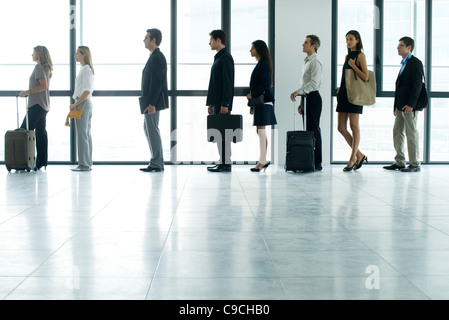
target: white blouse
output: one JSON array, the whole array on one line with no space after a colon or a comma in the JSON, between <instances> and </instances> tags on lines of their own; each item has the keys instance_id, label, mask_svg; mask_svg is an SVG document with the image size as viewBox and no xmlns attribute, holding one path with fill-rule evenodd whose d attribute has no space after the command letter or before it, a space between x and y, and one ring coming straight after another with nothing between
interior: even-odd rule
<instances>
[{"instance_id":1,"label":"white blouse","mask_svg":"<svg viewBox=\"0 0 449 320\"><path fill-rule=\"evenodd\" d=\"M88 98L92 98L92 93L94 89L94 75L92 70L88 64L82 66L75 81L75 87L73 97L75 100L81 96L85 91L89 91L90 93L88 97Z\"/></svg>"}]
</instances>

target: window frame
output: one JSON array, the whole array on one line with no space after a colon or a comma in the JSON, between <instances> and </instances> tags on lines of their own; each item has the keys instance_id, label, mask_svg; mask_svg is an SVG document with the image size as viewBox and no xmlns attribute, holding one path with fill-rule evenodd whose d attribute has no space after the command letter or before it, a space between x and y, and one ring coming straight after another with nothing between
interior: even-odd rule
<instances>
[{"instance_id":1,"label":"window frame","mask_svg":"<svg viewBox=\"0 0 449 320\"><path fill-rule=\"evenodd\" d=\"M423 164L447 164L449 162L431 161L430 146L431 142L432 98L449 98L449 91L437 92L432 90L432 20L433 9L431 0L425 0L425 67L426 87L428 91L429 99L429 106L423 111L424 121L424 131ZM377 85L376 97L394 97L394 91L387 91L383 89L383 55L384 38L383 31L385 22L384 19L384 0L373 0L373 8L377 8L379 26L375 29L374 34L375 73ZM338 84L337 74L338 63L337 59L338 47L338 0L332 0L332 75L332 102L336 96ZM331 130L331 163L340 163L342 162L333 160L333 130ZM334 126L335 117L332 112L331 121L331 126Z\"/></svg>"},{"instance_id":2,"label":"window frame","mask_svg":"<svg viewBox=\"0 0 449 320\"><path fill-rule=\"evenodd\" d=\"M177 48L177 8L178 0L170 0L170 26L171 30L170 55L171 66L170 71L170 88L169 92L170 106L170 130L172 134L170 141L170 159L165 164L172 164L178 162L176 151L177 111L177 97L207 97L207 90L177 90L177 73L178 69ZM65 97L71 100L71 96L74 91L77 65L74 57L77 49L77 18L78 11L82 10L83 0L70 0L68 6L70 14L70 22L69 37L70 47L69 51L70 57L70 90L50 90L50 96ZM221 0L221 28L228 34L227 47L231 50L231 42L232 38L231 29L231 9L232 1L226 0ZM266 0L268 3L268 42L274 65L274 47L274 16L275 0ZM96 90L92 93L94 97L136 97L140 96L140 90ZM48 161L52 164L75 164L77 160L76 133L73 124L70 128L70 151L70 161ZM107 161L95 161L94 164L141 164L147 162L137 161L130 161L126 162L105 160ZM0 90L0 97L15 97L20 90L8 90L4 91ZM245 96L249 90L249 87L235 87L235 96ZM83 19L82 13L80 18L81 24Z\"/></svg>"}]
</instances>

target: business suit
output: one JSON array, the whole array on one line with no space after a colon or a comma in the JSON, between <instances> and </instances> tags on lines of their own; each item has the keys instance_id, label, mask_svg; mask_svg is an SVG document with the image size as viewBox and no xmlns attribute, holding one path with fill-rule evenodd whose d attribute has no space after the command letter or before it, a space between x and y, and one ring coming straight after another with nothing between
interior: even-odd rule
<instances>
[{"instance_id":1,"label":"business suit","mask_svg":"<svg viewBox=\"0 0 449 320\"><path fill-rule=\"evenodd\" d=\"M213 64L211 68L210 80L208 90L206 105L212 108L213 114L217 115L221 114L221 107L227 107L229 115L232 110L234 91L234 81L235 77L234 70L234 62L233 58L226 48L223 48L215 55ZM220 157L220 163L222 164L231 165L231 141L223 141L223 143L217 143L217 146Z\"/></svg>"},{"instance_id":2,"label":"business suit","mask_svg":"<svg viewBox=\"0 0 449 320\"><path fill-rule=\"evenodd\" d=\"M393 131L394 147L396 151L395 162L396 166L404 167L406 164L404 148L405 136L407 139L407 145L410 164L415 167L420 167L419 140L419 134L417 128L417 112L405 113L402 109L407 105L414 109L416 108L422 85L422 81L424 76L423 64L418 58L411 56L401 73L397 76L394 105L395 116L396 115Z\"/></svg>"},{"instance_id":3,"label":"business suit","mask_svg":"<svg viewBox=\"0 0 449 320\"><path fill-rule=\"evenodd\" d=\"M144 130L149 146L151 154L150 167L163 170L164 164L162 142L159 127L159 115L160 111L168 108L167 62L164 55L158 47L151 54L142 72L141 93L142 97L148 97L149 105L156 107L156 113L152 114L144 113Z\"/></svg>"}]
</instances>

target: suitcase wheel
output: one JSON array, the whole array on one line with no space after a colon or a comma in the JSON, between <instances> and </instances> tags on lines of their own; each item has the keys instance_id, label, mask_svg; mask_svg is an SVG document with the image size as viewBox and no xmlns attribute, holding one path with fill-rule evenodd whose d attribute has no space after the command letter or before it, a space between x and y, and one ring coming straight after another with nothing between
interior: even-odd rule
<instances>
[{"instance_id":1,"label":"suitcase wheel","mask_svg":"<svg viewBox=\"0 0 449 320\"><path fill-rule=\"evenodd\" d=\"M31 170L30 166L29 168L28 166L26 169L27 172L30 172Z\"/></svg>"},{"instance_id":2,"label":"suitcase wheel","mask_svg":"<svg viewBox=\"0 0 449 320\"><path fill-rule=\"evenodd\" d=\"M7 167L5 168L9 171L7 172L11 172L11 168Z\"/></svg>"}]
</instances>

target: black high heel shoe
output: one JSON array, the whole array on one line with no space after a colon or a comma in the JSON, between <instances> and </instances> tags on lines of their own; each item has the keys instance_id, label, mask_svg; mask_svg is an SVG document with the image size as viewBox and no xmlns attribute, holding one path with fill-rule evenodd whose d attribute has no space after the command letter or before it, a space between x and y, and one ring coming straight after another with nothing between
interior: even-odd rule
<instances>
[{"instance_id":1,"label":"black high heel shoe","mask_svg":"<svg viewBox=\"0 0 449 320\"><path fill-rule=\"evenodd\" d=\"M358 164L359 165L357 165L355 170L357 170L361 168L363 164L364 160L367 164L368 162L367 157L365 154L363 157Z\"/></svg>"},{"instance_id":2,"label":"black high heel shoe","mask_svg":"<svg viewBox=\"0 0 449 320\"><path fill-rule=\"evenodd\" d=\"M46 171L46 165L44 166L36 166L34 169L34 171L38 171L42 168L44 168L44 171Z\"/></svg>"},{"instance_id":3,"label":"black high heel shoe","mask_svg":"<svg viewBox=\"0 0 449 320\"><path fill-rule=\"evenodd\" d=\"M343 168L343 171L347 172L350 171L354 170L354 168L356 168L358 164L357 160L351 167L345 166L347 167Z\"/></svg>"},{"instance_id":4,"label":"black high heel shoe","mask_svg":"<svg viewBox=\"0 0 449 320\"><path fill-rule=\"evenodd\" d=\"M266 170L270 164L270 162L267 162L265 165L260 168L255 167L250 169L253 172L260 172L262 170L266 171Z\"/></svg>"}]
</instances>

